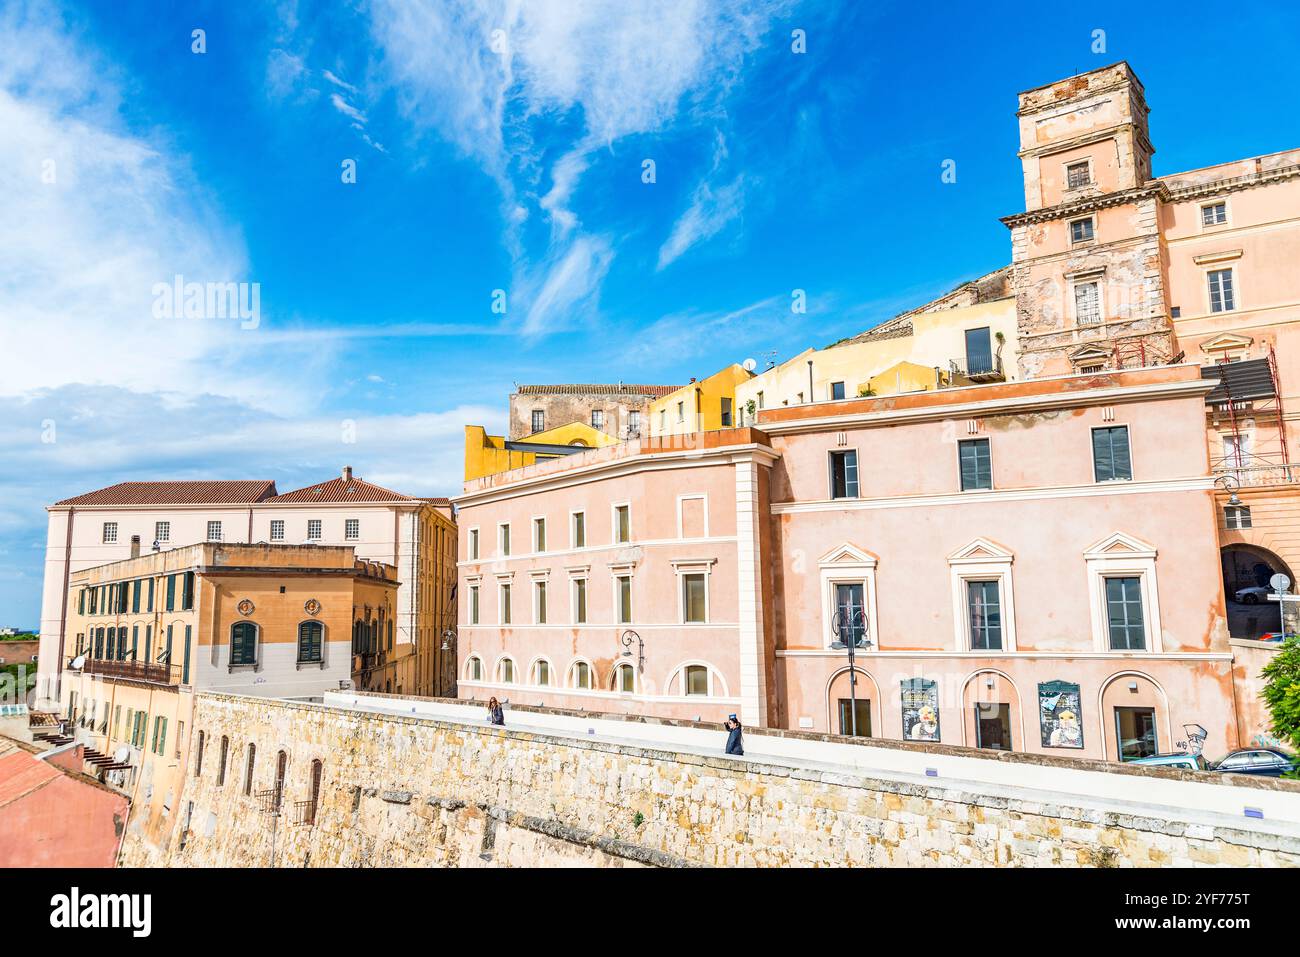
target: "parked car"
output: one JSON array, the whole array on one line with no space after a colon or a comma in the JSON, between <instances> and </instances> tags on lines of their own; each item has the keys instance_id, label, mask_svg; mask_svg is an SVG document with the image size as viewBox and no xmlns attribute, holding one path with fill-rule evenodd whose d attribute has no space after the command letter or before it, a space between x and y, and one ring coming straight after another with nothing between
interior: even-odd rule
<instances>
[{"instance_id":1,"label":"parked car","mask_svg":"<svg viewBox=\"0 0 1300 957\"><path fill-rule=\"evenodd\" d=\"M1295 756L1279 749L1269 748L1255 748L1234 751L1210 765L1210 769L1215 771L1277 777L1296 768L1297 760Z\"/></svg>"},{"instance_id":2,"label":"parked car","mask_svg":"<svg viewBox=\"0 0 1300 957\"><path fill-rule=\"evenodd\" d=\"M1251 586L1243 588L1237 590L1234 597L1237 602L1248 604L1256 604L1267 599L1272 590L1266 586Z\"/></svg>"},{"instance_id":3,"label":"parked car","mask_svg":"<svg viewBox=\"0 0 1300 957\"><path fill-rule=\"evenodd\" d=\"M1136 759L1128 763L1136 765L1158 766L1178 768L1187 770L1206 771L1210 769L1209 763L1202 755L1181 752L1157 755Z\"/></svg>"}]
</instances>

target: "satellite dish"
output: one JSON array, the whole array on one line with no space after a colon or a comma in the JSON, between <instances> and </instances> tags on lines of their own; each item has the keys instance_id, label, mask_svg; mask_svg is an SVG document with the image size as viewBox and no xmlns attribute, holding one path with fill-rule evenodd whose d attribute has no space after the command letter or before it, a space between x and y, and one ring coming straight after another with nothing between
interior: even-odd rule
<instances>
[{"instance_id":1,"label":"satellite dish","mask_svg":"<svg viewBox=\"0 0 1300 957\"><path fill-rule=\"evenodd\" d=\"M753 358L746 358L742 364L742 366L746 371L753 372L757 366L757 361Z\"/></svg>"},{"instance_id":2,"label":"satellite dish","mask_svg":"<svg viewBox=\"0 0 1300 957\"><path fill-rule=\"evenodd\" d=\"M1270 586L1279 594L1285 593L1289 587L1291 583L1290 579L1285 574L1279 573L1272 576L1269 581Z\"/></svg>"},{"instance_id":3,"label":"satellite dish","mask_svg":"<svg viewBox=\"0 0 1300 957\"><path fill-rule=\"evenodd\" d=\"M77 656L70 664L71 669L76 670L81 670L84 666L86 655L82 654Z\"/></svg>"}]
</instances>

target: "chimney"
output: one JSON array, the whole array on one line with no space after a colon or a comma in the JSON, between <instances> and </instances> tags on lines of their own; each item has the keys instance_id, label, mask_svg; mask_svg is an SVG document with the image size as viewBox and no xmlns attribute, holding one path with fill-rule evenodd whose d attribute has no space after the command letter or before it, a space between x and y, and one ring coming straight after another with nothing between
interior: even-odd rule
<instances>
[{"instance_id":1,"label":"chimney","mask_svg":"<svg viewBox=\"0 0 1300 957\"><path fill-rule=\"evenodd\" d=\"M349 483L352 479L352 466L344 466L342 470L342 480Z\"/></svg>"},{"instance_id":2,"label":"chimney","mask_svg":"<svg viewBox=\"0 0 1300 957\"><path fill-rule=\"evenodd\" d=\"M140 557L141 540L139 535L132 535L130 542L130 556L132 559Z\"/></svg>"}]
</instances>

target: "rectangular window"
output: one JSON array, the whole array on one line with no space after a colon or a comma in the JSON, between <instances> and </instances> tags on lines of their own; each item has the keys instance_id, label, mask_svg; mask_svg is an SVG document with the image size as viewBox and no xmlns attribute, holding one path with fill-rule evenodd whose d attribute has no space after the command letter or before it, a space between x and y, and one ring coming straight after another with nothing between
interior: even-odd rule
<instances>
[{"instance_id":1,"label":"rectangular window","mask_svg":"<svg viewBox=\"0 0 1300 957\"><path fill-rule=\"evenodd\" d=\"M689 696L709 696L709 673L706 667L694 664L683 669L683 681L685 694Z\"/></svg>"},{"instance_id":2,"label":"rectangular window","mask_svg":"<svg viewBox=\"0 0 1300 957\"><path fill-rule=\"evenodd\" d=\"M148 581L147 596L147 611L151 613L154 609L155 579L151 577Z\"/></svg>"},{"instance_id":3,"label":"rectangular window","mask_svg":"<svg viewBox=\"0 0 1300 957\"><path fill-rule=\"evenodd\" d=\"M207 521L207 540L211 542L218 542L222 541L222 521Z\"/></svg>"},{"instance_id":4,"label":"rectangular window","mask_svg":"<svg viewBox=\"0 0 1300 957\"><path fill-rule=\"evenodd\" d=\"M1089 185L1091 183L1090 164L1086 161L1068 164L1067 169L1067 188L1074 189Z\"/></svg>"},{"instance_id":5,"label":"rectangular window","mask_svg":"<svg viewBox=\"0 0 1300 957\"><path fill-rule=\"evenodd\" d=\"M531 414L531 430L534 434L545 430L545 415L543 410L533 410Z\"/></svg>"},{"instance_id":6,"label":"rectangular window","mask_svg":"<svg viewBox=\"0 0 1300 957\"><path fill-rule=\"evenodd\" d=\"M1095 481L1100 482L1132 479L1131 459L1127 425L1114 427L1098 428L1092 429L1094 468Z\"/></svg>"},{"instance_id":7,"label":"rectangular window","mask_svg":"<svg viewBox=\"0 0 1300 957\"><path fill-rule=\"evenodd\" d=\"M967 371L969 375L983 374L993 371L994 365L990 331L990 327L981 327L973 329L966 330L964 334Z\"/></svg>"},{"instance_id":8,"label":"rectangular window","mask_svg":"<svg viewBox=\"0 0 1300 957\"><path fill-rule=\"evenodd\" d=\"M571 547L576 548L581 548L585 547L585 512L576 512L571 516L572 522Z\"/></svg>"},{"instance_id":9,"label":"rectangular window","mask_svg":"<svg viewBox=\"0 0 1300 957\"><path fill-rule=\"evenodd\" d=\"M143 580L135 580L131 585L132 596L131 597L131 607L132 613L140 613L143 585Z\"/></svg>"},{"instance_id":10,"label":"rectangular window","mask_svg":"<svg viewBox=\"0 0 1300 957\"><path fill-rule=\"evenodd\" d=\"M856 498L859 494L858 467L856 450L830 452L830 491L832 499L849 498Z\"/></svg>"},{"instance_id":11,"label":"rectangular window","mask_svg":"<svg viewBox=\"0 0 1300 957\"><path fill-rule=\"evenodd\" d=\"M470 560L479 560L479 529L473 528L468 531L468 551Z\"/></svg>"},{"instance_id":12,"label":"rectangular window","mask_svg":"<svg viewBox=\"0 0 1300 957\"><path fill-rule=\"evenodd\" d=\"M682 575L682 597L683 623L707 623L707 608L706 575L702 573L694 573Z\"/></svg>"},{"instance_id":13,"label":"rectangular window","mask_svg":"<svg viewBox=\"0 0 1300 957\"><path fill-rule=\"evenodd\" d=\"M1207 275L1211 312L1215 313L1235 310L1235 301L1232 269L1210 271Z\"/></svg>"},{"instance_id":14,"label":"rectangular window","mask_svg":"<svg viewBox=\"0 0 1300 957\"><path fill-rule=\"evenodd\" d=\"M978 439L963 440L958 443L959 449L960 481L962 490L987 490L992 488L990 442L986 437Z\"/></svg>"},{"instance_id":15,"label":"rectangular window","mask_svg":"<svg viewBox=\"0 0 1300 957\"><path fill-rule=\"evenodd\" d=\"M114 711L113 728L111 736L113 740L120 740L122 709L122 705L116 705Z\"/></svg>"},{"instance_id":16,"label":"rectangular window","mask_svg":"<svg viewBox=\"0 0 1300 957\"><path fill-rule=\"evenodd\" d=\"M539 581L534 583L535 605L535 623L540 625L547 623L547 593L546 582Z\"/></svg>"},{"instance_id":17,"label":"rectangular window","mask_svg":"<svg viewBox=\"0 0 1300 957\"><path fill-rule=\"evenodd\" d=\"M170 541L170 523L167 521L159 521L155 523L155 540L160 543L165 543Z\"/></svg>"},{"instance_id":18,"label":"rectangular window","mask_svg":"<svg viewBox=\"0 0 1300 957\"><path fill-rule=\"evenodd\" d=\"M841 697L838 701L839 733L842 735L871 737L870 700L859 698L853 699Z\"/></svg>"},{"instance_id":19,"label":"rectangular window","mask_svg":"<svg viewBox=\"0 0 1300 957\"><path fill-rule=\"evenodd\" d=\"M1224 224L1227 220L1226 203L1222 202L1203 205L1201 209L1202 226L1210 226Z\"/></svg>"},{"instance_id":20,"label":"rectangular window","mask_svg":"<svg viewBox=\"0 0 1300 957\"><path fill-rule=\"evenodd\" d=\"M480 589L478 585L470 586L470 608L469 623L473 625L479 624L480 618Z\"/></svg>"},{"instance_id":21,"label":"rectangular window","mask_svg":"<svg viewBox=\"0 0 1300 957\"><path fill-rule=\"evenodd\" d=\"M359 519L345 519L345 540L355 541L359 539Z\"/></svg>"},{"instance_id":22,"label":"rectangular window","mask_svg":"<svg viewBox=\"0 0 1300 957\"><path fill-rule=\"evenodd\" d=\"M628 410L627 429L628 437L633 438L638 437L640 433L640 420L641 414L639 410Z\"/></svg>"},{"instance_id":23,"label":"rectangular window","mask_svg":"<svg viewBox=\"0 0 1300 957\"><path fill-rule=\"evenodd\" d=\"M975 703L976 746L980 748L1007 751L1012 751L1010 705L1006 703Z\"/></svg>"},{"instance_id":24,"label":"rectangular window","mask_svg":"<svg viewBox=\"0 0 1300 957\"><path fill-rule=\"evenodd\" d=\"M102 529L102 543L116 543L118 532L118 523L114 522L104 522Z\"/></svg>"},{"instance_id":25,"label":"rectangular window","mask_svg":"<svg viewBox=\"0 0 1300 957\"><path fill-rule=\"evenodd\" d=\"M845 398L845 384L842 380L837 382L832 382L830 386L830 398L833 400L841 400Z\"/></svg>"},{"instance_id":26,"label":"rectangular window","mask_svg":"<svg viewBox=\"0 0 1300 957\"><path fill-rule=\"evenodd\" d=\"M1141 581L1140 577L1109 577L1104 580L1110 648L1114 650L1145 650L1145 635L1142 600Z\"/></svg>"},{"instance_id":27,"label":"rectangular window","mask_svg":"<svg viewBox=\"0 0 1300 957\"><path fill-rule=\"evenodd\" d=\"M273 542L283 541L285 537L285 520L272 520L270 523L270 540Z\"/></svg>"},{"instance_id":28,"label":"rectangular window","mask_svg":"<svg viewBox=\"0 0 1300 957\"><path fill-rule=\"evenodd\" d=\"M1101 319L1099 286L1097 282L1081 282L1074 285L1074 294L1076 321L1077 325L1091 325L1100 323Z\"/></svg>"},{"instance_id":29,"label":"rectangular window","mask_svg":"<svg viewBox=\"0 0 1300 957\"><path fill-rule=\"evenodd\" d=\"M723 397L721 400L720 417L720 423L723 428L728 428L732 426L733 400L729 397Z\"/></svg>"},{"instance_id":30,"label":"rectangular window","mask_svg":"<svg viewBox=\"0 0 1300 957\"><path fill-rule=\"evenodd\" d=\"M499 591L500 597L500 624L507 625L512 623L512 614L511 585L507 584L502 584Z\"/></svg>"},{"instance_id":31,"label":"rectangular window","mask_svg":"<svg viewBox=\"0 0 1300 957\"><path fill-rule=\"evenodd\" d=\"M509 556L511 547L510 536L510 524L498 525L498 537L499 551L502 556Z\"/></svg>"},{"instance_id":32,"label":"rectangular window","mask_svg":"<svg viewBox=\"0 0 1300 957\"><path fill-rule=\"evenodd\" d=\"M194 599L194 591L195 577L193 572L185 572L182 581L182 599L181 610L192 610Z\"/></svg>"},{"instance_id":33,"label":"rectangular window","mask_svg":"<svg viewBox=\"0 0 1300 957\"><path fill-rule=\"evenodd\" d=\"M618 614L617 623L622 624L632 623L632 576L619 576L616 580L617 610Z\"/></svg>"},{"instance_id":34,"label":"rectangular window","mask_svg":"<svg viewBox=\"0 0 1300 957\"><path fill-rule=\"evenodd\" d=\"M630 543L630 505L618 505L615 510L615 543Z\"/></svg>"},{"instance_id":35,"label":"rectangular window","mask_svg":"<svg viewBox=\"0 0 1300 957\"><path fill-rule=\"evenodd\" d=\"M765 394L763 390L760 390L757 394L757 408L761 409L765 408Z\"/></svg>"},{"instance_id":36,"label":"rectangular window","mask_svg":"<svg viewBox=\"0 0 1300 957\"><path fill-rule=\"evenodd\" d=\"M660 418L659 427L662 432L666 430L666 422L667 410L660 410Z\"/></svg>"},{"instance_id":37,"label":"rectangular window","mask_svg":"<svg viewBox=\"0 0 1300 957\"><path fill-rule=\"evenodd\" d=\"M1252 527L1250 506L1225 506L1224 511L1225 525L1226 529L1248 529Z\"/></svg>"},{"instance_id":38,"label":"rectangular window","mask_svg":"<svg viewBox=\"0 0 1300 957\"><path fill-rule=\"evenodd\" d=\"M535 552L542 552L546 551L546 521L544 517L533 519L533 546Z\"/></svg>"},{"instance_id":39,"label":"rectangular window","mask_svg":"<svg viewBox=\"0 0 1300 957\"><path fill-rule=\"evenodd\" d=\"M1078 243L1091 241L1094 237L1094 222L1092 217L1085 218L1071 221L1069 225L1070 231L1070 238L1072 243Z\"/></svg>"},{"instance_id":40,"label":"rectangular window","mask_svg":"<svg viewBox=\"0 0 1300 957\"><path fill-rule=\"evenodd\" d=\"M680 424L684 422L684 401L679 401L677 404L677 420Z\"/></svg>"},{"instance_id":41,"label":"rectangular window","mask_svg":"<svg viewBox=\"0 0 1300 957\"><path fill-rule=\"evenodd\" d=\"M169 612L175 610L176 584L176 575L169 575L166 579L166 593L165 610Z\"/></svg>"},{"instance_id":42,"label":"rectangular window","mask_svg":"<svg viewBox=\"0 0 1300 957\"><path fill-rule=\"evenodd\" d=\"M322 521L318 519L308 520L307 527L307 539L310 541L318 541L322 536Z\"/></svg>"},{"instance_id":43,"label":"rectangular window","mask_svg":"<svg viewBox=\"0 0 1300 957\"><path fill-rule=\"evenodd\" d=\"M864 602L864 586L860 583L837 583L834 587L835 613L832 623L832 632L837 642L844 645L862 646L866 639L866 620Z\"/></svg>"},{"instance_id":44,"label":"rectangular window","mask_svg":"<svg viewBox=\"0 0 1300 957\"><path fill-rule=\"evenodd\" d=\"M1115 712L1119 756L1121 761L1130 761L1158 754L1158 747L1154 709L1146 708L1116 707Z\"/></svg>"},{"instance_id":45,"label":"rectangular window","mask_svg":"<svg viewBox=\"0 0 1300 957\"><path fill-rule=\"evenodd\" d=\"M970 628L970 646L972 650L1002 650L1002 628L1000 602L1000 586L997 580L990 581L967 581L967 603Z\"/></svg>"},{"instance_id":46,"label":"rectangular window","mask_svg":"<svg viewBox=\"0 0 1300 957\"><path fill-rule=\"evenodd\" d=\"M603 430L604 426L604 414L603 410L593 409L591 415L591 424L593 429Z\"/></svg>"},{"instance_id":47,"label":"rectangular window","mask_svg":"<svg viewBox=\"0 0 1300 957\"><path fill-rule=\"evenodd\" d=\"M587 579L574 579L573 584L573 611L575 624L585 624L587 620Z\"/></svg>"}]
</instances>

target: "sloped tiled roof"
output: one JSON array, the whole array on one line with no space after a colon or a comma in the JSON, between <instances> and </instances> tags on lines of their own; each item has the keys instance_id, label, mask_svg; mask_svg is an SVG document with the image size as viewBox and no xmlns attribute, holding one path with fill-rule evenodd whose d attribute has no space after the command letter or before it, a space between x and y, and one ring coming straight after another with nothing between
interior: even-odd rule
<instances>
[{"instance_id":1,"label":"sloped tiled roof","mask_svg":"<svg viewBox=\"0 0 1300 957\"><path fill-rule=\"evenodd\" d=\"M1231 399L1234 403L1246 400L1271 398L1277 393L1268 358L1205 366L1201 367L1201 378L1209 380L1217 380L1218 384L1205 398L1206 404L1224 404Z\"/></svg>"},{"instance_id":2,"label":"sloped tiled roof","mask_svg":"<svg viewBox=\"0 0 1300 957\"><path fill-rule=\"evenodd\" d=\"M616 395L625 394L650 396L658 398L669 394L682 387L678 385L653 385L615 383L611 384L567 384L545 385L517 385L517 395Z\"/></svg>"},{"instance_id":3,"label":"sloped tiled roof","mask_svg":"<svg viewBox=\"0 0 1300 957\"><path fill-rule=\"evenodd\" d=\"M396 492L356 478L345 479L341 477L326 482L295 490L266 499L265 504L374 502L415 501L419 499Z\"/></svg>"},{"instance_id":4,"label":"sloped tiled roof","mask_svg":"<svg viewBox=\"0 0 1300 957\"><path fill-rule=\"evenodd\" d=\"M252 480L223 481L123 482L57 502L56 506L73 505L171 505L209 504L248 504L260 502L277 494L274 481Z\"/></svg>"}]
</instances>

